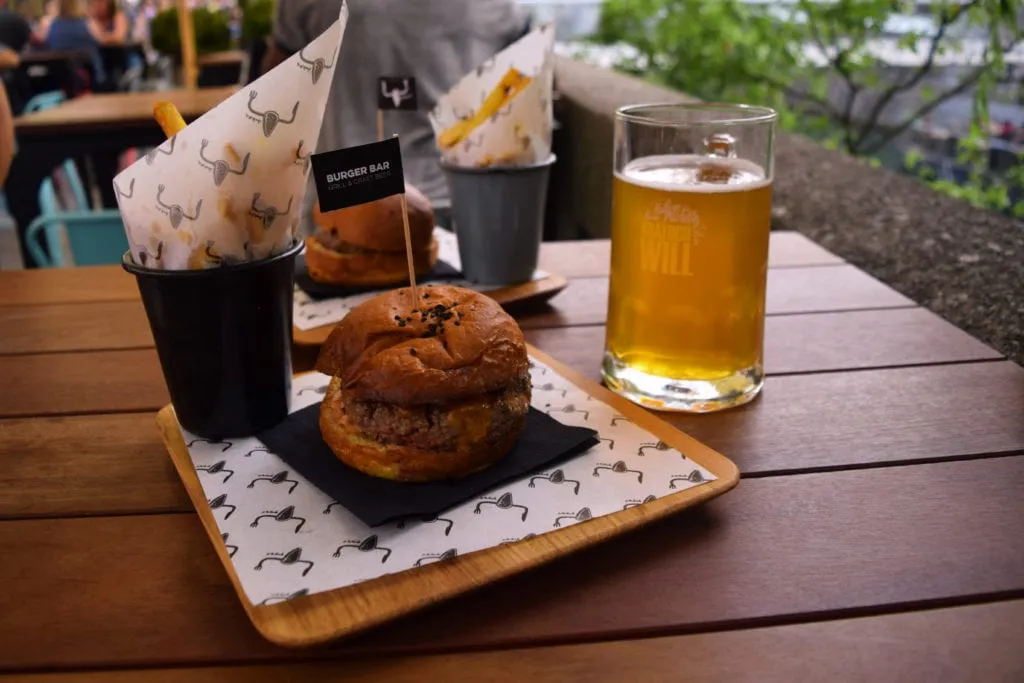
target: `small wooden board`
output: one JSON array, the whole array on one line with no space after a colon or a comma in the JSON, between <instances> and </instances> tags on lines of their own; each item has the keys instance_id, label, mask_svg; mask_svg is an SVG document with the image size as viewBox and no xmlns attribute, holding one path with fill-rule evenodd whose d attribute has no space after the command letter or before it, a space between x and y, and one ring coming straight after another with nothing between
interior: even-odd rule
<instances>
[{"instance_id":1,"label":"small wooden board","mask_svg":"<svg viewBox=\"0 0 1024 683\"><path fill-rule=\"evenodd\" d=\"M533 538L456 557L451 561L436 563L338 589L265 606L255 606L248 601L223 542L170 405L161 410L157 418L168 451L220 559L250 619L261 634L276 644L292 647L310 646L347 636L534 567L627 532L720 495L737 485L740 473L734 463L650 413L531 347L530 354L597 399L608 404L634 423L678 450L716 476L716 480L631 508L554 531Z\"/></svg>"},{"instance_id":2,"label":"small wooden board","mask_svg":"<svg viewBox=\"0 0 1024 683\"><path fill-rule=\"evenodd\" d=\"M528 303L540 303L551 298L567 287L569 281L560 275L549 274L541 279L488 291L482 293L490 297L507 308ZM318 346L324 343L332 330L338 323L334 322L329 324L307 330L303 330L293 326L293 340L295 344L302 345Z\"/></svg>"}]
</instances>

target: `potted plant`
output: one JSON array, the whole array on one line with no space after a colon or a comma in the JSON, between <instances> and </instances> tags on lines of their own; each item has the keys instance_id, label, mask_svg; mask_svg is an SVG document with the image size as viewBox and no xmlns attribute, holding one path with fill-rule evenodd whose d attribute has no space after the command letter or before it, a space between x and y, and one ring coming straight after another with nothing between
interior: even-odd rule
<instances>
[{"instance_id":1,"label":"potted plant","mask_svg":"<svg viewBox=\"0 0 1024 683\"><path fill-rule=\"evenodd\" d=\"M232 49L233 45L228 15L224 12L212 10L206 7L197 7L191 10L197 57L201 58L208 55ZM176 67L181 67L181 43L177 7L161 11L153 18L150 28L152 46L158 52L171 60ZM232 85L240 81L241 62L220 62L200 67L198 82L200 86Z\"/></svg>"},{"instance_id":2,"label":"potted plant","mask_svg":"<svg viewBox=\"0 0 1024 683\"><path fill-rule=\"evenodd\" d=\"M212 53L231 49L232 43L228 19L224 13L204 7L197 7L192 10L192 15L197 55L201 56ZM177 7L159 12L153 19L150 26L151 44L156 51L179 62L181 57L181 43L179 29Z\"/></svg>"}]
</instances>

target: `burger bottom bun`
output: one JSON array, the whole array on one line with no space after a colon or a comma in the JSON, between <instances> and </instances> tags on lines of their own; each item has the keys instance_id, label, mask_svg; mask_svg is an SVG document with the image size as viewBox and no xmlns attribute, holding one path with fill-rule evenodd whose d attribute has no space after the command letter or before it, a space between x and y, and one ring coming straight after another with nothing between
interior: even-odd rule
<instances>
[{"instance_id":1,"label":"burger bottom bun","mask_svg":"<svg viewBox=\"0 0 1024 683\"><path fill-rule=\"evenodd\" d=\"M470 438L462 439L455 450L439 450L380 442L363 432L350 421L345 410L340 378L334 377L329 385L322 403L320 415L320 430L325 441L339 459L347 465L370 476L397 481L418 482L460 478L486 468L504 457L512 448L525 425L526 411L520 419L508 422L498 429L490 428L485 431L469 428L466 433ZM481 405L488 401L485 395L480 398ZM460 408L468 404L461 402Z\"/></svg>"},{"instance_id":2,"label":"burger bottom bun","mask_svg":"<svg viewBox=\"0 0 1024 683\"><path fill-rule=\"evenodd\" d=\"M313 237L307 237L305 257L308 274L314 281L327 284L354 286L385 286L409 281L406 251L396 252L374 251L365 250L340 252L326 247ZM436 239L432 239L427 248L412 251L416 276L428 274L437 263L438 247Z\"/></svg>"}]
</instances>

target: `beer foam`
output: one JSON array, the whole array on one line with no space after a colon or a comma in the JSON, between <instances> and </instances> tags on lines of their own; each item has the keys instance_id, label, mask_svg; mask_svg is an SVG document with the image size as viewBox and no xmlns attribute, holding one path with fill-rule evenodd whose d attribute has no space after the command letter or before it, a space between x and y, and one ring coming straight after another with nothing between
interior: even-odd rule
<instances>
[{"instance_id":1,"label":"beer foam","mask_svg":"<svg viewBox=\"0 0 1024 683\"><path fill-rule=\"evenodd\" d=\"M755 189L771 185L771 179L765 177L764 169L754 162L743 159L696 155L657 155L639 158L628 163L623 170L614 172L616 177L631 184L667 191L687 191L713 193ZM713 166L713 172L728 169L730 174L727 179L711 181L700 178L701 170Z\"/></svg>"}]
</instances>

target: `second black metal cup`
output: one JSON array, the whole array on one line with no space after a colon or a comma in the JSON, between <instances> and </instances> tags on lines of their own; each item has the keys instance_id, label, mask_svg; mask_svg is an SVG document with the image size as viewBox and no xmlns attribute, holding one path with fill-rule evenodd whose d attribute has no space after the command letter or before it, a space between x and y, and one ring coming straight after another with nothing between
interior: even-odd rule
<instances>
[{"instance_id":1,"label":"second black metal cup","mask_svg":"<svg viewBox=\"0 0 1024 683\"><path fill-rule=\"evenodd\" d=\"M122 259L123 268L136 276L138 287L147 313L165 379L177 418L183 429L203 438L214 439L251 436L278 423L289 415L292 377L291 359L292 310L294 294L294 259L303 249L303 241L297 241L283 253L267 259L204 270L159 270L135 265L129 251Z\"/></svg>"},{"instance_id":2,"label":"second black metal cup","mask_svg":"<svg viewBox=\"0 0 1024 683\"><path fill-rule=\"evenodd\" d=\"M556 157L552 154L545 161L527 166L478 168L455 166L441 161L447 179L451 201L451 213L458 241L463 273L470 282L492 285L509 285L530 281L538 264L539 250L542 238L549 176Z\"/></svg>"}]
</instances>

